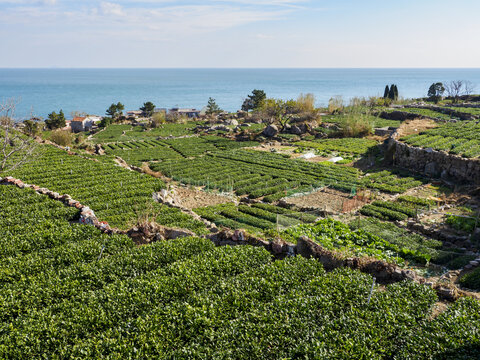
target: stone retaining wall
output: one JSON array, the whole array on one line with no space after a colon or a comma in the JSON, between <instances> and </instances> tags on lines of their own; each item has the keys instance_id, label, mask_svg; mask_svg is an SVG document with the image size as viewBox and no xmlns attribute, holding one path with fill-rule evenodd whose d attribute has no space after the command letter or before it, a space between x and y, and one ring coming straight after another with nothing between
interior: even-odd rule
<instances>
[{"instance_id":1,"label":"stone retaining wall","mask_svg":"<svg viewBox=\"0 0 480 360\"><path fill-rule=\"evenodd\" d=\"M393 164L396 166L421 173L431 177L441 178L447 181L451 180L457 183L463 183L476 184L480 185L480 161L476 160L468 159L446 153L442 151L437 151L430 148L425 149L421 148L412 147L391 137L388 148L393 150Z\"/></svg>"}]
</instances>

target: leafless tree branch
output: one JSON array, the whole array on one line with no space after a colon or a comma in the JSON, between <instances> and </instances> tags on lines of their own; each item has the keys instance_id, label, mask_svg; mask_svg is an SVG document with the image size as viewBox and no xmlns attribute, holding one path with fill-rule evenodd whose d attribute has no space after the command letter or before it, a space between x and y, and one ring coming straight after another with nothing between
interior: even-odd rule
<instances>
[{"instance_id":1,"label":"leafless tree branch","mask_svg":"<svg viewBox=\"0 0 480 360\"><path fill-rule=\"evenodd\" d=\"M21 134L15 123L14 119L17 102L15 99L9 99L0 104L0 142L1 146L0 157L0 174L8 172L16 169L34 158L37 147L37 144L33 138L26 135Z\"/></svg>"}]
</instances>

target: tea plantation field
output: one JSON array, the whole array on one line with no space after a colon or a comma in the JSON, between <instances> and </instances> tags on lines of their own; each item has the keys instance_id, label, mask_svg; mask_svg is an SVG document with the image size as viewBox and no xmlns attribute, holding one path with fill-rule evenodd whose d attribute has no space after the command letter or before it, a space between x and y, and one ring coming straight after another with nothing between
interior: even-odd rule
<instances>
[{"instance_id":1,"label":"tea plantation field","mask_svg":"<svg viewBox=\"0 0 480 360\"><path fill-rule=\"evenodd\" d=\"M199 158L167 161L159 163L151 163L150 167L182 183L200 185L225 191L234 191L238 195L247 195L252 198L263 197L265 201L272 202L284 197L287 190L294 190L301 192L318 187L328 186L346 192L359 188L368 188L390 193L402 193L408 189L421 185L421 181L408 176L400 177L388 171L375 172L368 175L355 168L337 165L330 163L315 163L291 159L286 155L271 153L260 151L239 149L211 154Z\"/></svg>"},{"instance_id":2,"label":"tea plantation field","mask_svg":"<svg viewBox=\"0 0 480 360\"><path fill-rule=\"evenodd\" d=\"M165 182L147 175L127 170L109 161L102 162L86 159L73 155L68 155L65 151L49 146L44 146L41 155L37 158L11 174L27 183L34 184L62 194L68 194L77 200L93 209L98 218L103 221L107 221L112 226L126 229L132 226L140 215L150 215L157 219L158 223L169 226L184 227L200 233L206 232L203 223L199 222L175 209L160 205L151 199L153 194L165 187Z\"/></svg>"},{"instance_id":3,"label":"tea plantation field","mask_svg":"<svg viewBox=\"0 0 480 360\"><path fill-rule=\"evenodd\" d=\"M404 137L401 140L412 146L426 148L431 148L444 151L467 158L476 158L480 156L480 123L473 121L464 121L462 122L448 123L433 129L422 132L419 134L415 134Z\"/></svg>"},{"instance_id":4,"label":"tea plantation field","mask_svg":"<svg viewBox=\"0 0 480 360\"><path fill-rule=\"evenodd\" d=\"M437 295L429 288L409 281L382 287L375 286L369 303L367 300L372 282L372 277L350 269L338 269L327 273L318 261L297 257L275 262L266 250L248 246L216 247L207 239L185 238L136 247L127 236L105 236L92 227L70 223L78 215L75 210L29 190L0 185L0 359L70 358L83 359L179 359L279 359L284 358L389 359L471 359L479 357L480 303L470 298L460 299L437 316L431 316Z\"/></svg>"}]
</instances>

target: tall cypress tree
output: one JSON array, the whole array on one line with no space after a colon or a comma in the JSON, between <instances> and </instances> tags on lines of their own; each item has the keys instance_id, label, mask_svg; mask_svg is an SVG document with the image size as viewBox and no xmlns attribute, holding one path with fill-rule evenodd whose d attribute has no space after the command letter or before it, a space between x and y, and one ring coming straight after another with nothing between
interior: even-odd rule
<instances>
[{"instance_id":1,"label":"tall cypress tree","mask_svg":"<svg viewBox=\"0 0 480 360\"><path fill-rule=\"evenodd\" d=\"M384 94L383 98L388 98L389 94L389 87L387 84L385 87Z\"/></svg>"},{"instance_id":2,"label":"tall cypress tree","mask_svg":"<svg viewBox=\"0 0 480 360\"><path fill-rule=\"evenodd\" d=\"M394 86L394 99L395 101L398 100L398 89L396 83Z\"/></svg>"},{"instance_id":3,"label":"tall cypress tree","mask_svg":"<svg viewBox=\"0 0 480 360\"><path fill-rule=\"evenodd\" d=\"M392 100L395 100L395 96L394 85L393 83L390 87L389 91L388 98Z\"/></svg>"}]
</instances>

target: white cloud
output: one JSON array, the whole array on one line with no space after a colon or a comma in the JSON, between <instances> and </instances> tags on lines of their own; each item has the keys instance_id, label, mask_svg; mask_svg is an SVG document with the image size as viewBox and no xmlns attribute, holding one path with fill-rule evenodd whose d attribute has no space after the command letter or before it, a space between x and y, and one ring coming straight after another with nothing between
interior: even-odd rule
<instances>
[{"instance_id":1,"label":"white cloud","mask_svg":"<svg viewBox=\"0 0 480 360\"><path fill-rule=\"evenodd\" d=\"M105 15L123 16L126 14L125 13L122 6L118 4L109 2L101 2L100 6L101 12Z\"/></svg>"}]
</instances>

